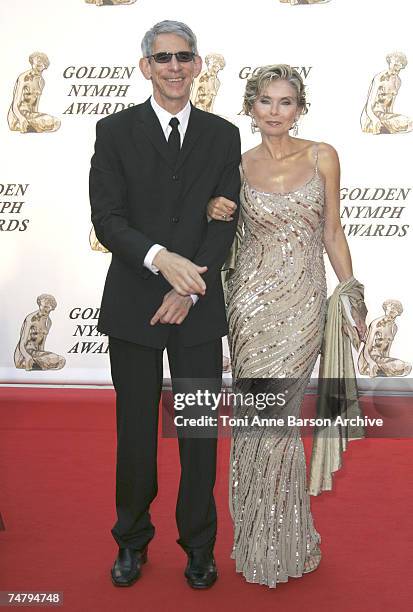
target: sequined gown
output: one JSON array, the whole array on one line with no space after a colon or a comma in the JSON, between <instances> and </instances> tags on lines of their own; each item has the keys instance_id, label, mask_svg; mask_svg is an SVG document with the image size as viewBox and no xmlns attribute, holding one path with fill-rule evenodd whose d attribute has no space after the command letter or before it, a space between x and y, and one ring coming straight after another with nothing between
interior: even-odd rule
<instances>
[{"instance_id":1,"label":"sequined gown","mask_svg":"<svg viewBox=\"0 0 413 612\"><path fill-rule=\"evenodd\" d=\"M257 378L268 379L269 388L283 377L292 387L286 406L277 408L279 417L288 414L299 417L304 393L320 349L326 310L326 284L323 258L324 184L317 167L317 146L314 150L314 173L311 179L300 188L288 193L264 193L250 187L244 175L241 193L241 213L245 232L238 252L235 270L228 284L229 342L233 366L233 380ZM321 539L313 524L306 482L306 466L303 446L298 427L277 426L252 428L234 427L231 450L230 507L234 524L234 544L231 557L236 560L236 570L244 575L247 581L275 587L279 583L316 569L321 557L319 546ZM244 417L252 409L244 409L236 413Z\"/></svg>"}]
</instances>

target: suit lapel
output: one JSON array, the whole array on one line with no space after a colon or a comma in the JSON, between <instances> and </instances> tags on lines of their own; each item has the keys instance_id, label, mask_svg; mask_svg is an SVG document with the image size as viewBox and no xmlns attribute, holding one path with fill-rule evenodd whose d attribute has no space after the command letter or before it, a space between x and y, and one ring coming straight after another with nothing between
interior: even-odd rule
<instances>
[{"instance_id":1,"label":"suit lapel","mask_svg":"<svg viewBox=\"0 0 413 612\"><path fill-rule=\"evenodd\" d=\"M133 135L134 139L137 143L141 143L141 139L140 130L142 129L153 145L162 156L171 168L174 168L174 164L171 158L170 153L166 139L160 123L152 107L149 98L140 108L140 112L138 120L133 127Z\"/></svg>"},{"instance_id":2,"label":"suit lapel","mask_svg":"<svg viewBox=\"0 0 413 612\"><path fill-rule=\"evenodd\" d=\"M191 103L191 111L187 128L183 142L177 161L176 165L176 169L178 169L182 166L198 139L202 131L201 125L202 126L201 114Z\"/></svg>"},{"instance_id":3,"label":"suit lapel","mask_svg":"<svg viewBox=\"0 0 413 612\"><path fill-rule=\"evenodd\" d=\"M138 144L141 144L141 135L140 130L143 130L146 135L156 149L162 156L171 168L177 170L182 166L193 148L202 132L202 113L191 104L191 111L187 128L181 149L175 164L171 157L167 141L164 134L160 123L153 109L149 99L141 105L138 119L133 127L133 138Z\"/></svg>"}]
</instances>

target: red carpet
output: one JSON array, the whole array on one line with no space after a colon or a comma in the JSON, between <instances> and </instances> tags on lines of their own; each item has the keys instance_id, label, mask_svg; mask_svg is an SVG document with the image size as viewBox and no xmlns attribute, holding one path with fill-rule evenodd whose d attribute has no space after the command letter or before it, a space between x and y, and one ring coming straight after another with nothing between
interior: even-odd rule
<instances>
[{"instance_id":1,"label":"red carpet","mask_svg":"<svg viewBox=\"0 0 413 612\"><path fill-rule=\"evenodd\" d=\"M413 451L411 439L370 439L352 442L345 456L345 466L335 478L335 491L311 499L316 528L321 533L323 558L318 571L280 585L274 590L246 583L242 576L235 574L233 562L229 558L231 546L231 523L227 507L228 439L221 440L216 490L219 516L219 528L216 554L220 578L212 591L192 592L182 577L186 557L176 543L174 514L178 477L177 440L161 439L159 453L159 494L151 513L158 532L150 547L148 564L144 567L142 579L129 589L113 587L108 574L117 550L109 530L114 522L115 430L114 393L107 390L1 388L0 393L1 424L0 433L0 510L5 528L0 534L0 591L64 591L64 610L105 612L119 609L123 612L169 610L202 612L208 610L267 611L323 611L403 612L412 609L413 481ZM389 403L409 408L410 399L386 398ZM310 449L310 440L305 438L306 451Z\"/></svg>"}]
</instances>

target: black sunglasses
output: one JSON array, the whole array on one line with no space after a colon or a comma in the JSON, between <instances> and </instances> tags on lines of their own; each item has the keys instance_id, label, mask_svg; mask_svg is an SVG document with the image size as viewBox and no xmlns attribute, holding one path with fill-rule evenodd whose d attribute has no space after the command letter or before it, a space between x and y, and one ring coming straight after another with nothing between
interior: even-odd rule
<instances>
[{"instance_id":1,"label":"black sunglasses","mask_svg":"<svg viewBox=\"0 0 413 612\"><path fill-rule=\"evenodd\" d=\"M148 59L152 58L158 63L167 63L171 61L173 56L175 56L178 62L183 63L189 62L193 60L195 56L195 52L185 51L180 51L175 53L169 52L159 52L145 57Z\"/></svg>"}]
</instances>

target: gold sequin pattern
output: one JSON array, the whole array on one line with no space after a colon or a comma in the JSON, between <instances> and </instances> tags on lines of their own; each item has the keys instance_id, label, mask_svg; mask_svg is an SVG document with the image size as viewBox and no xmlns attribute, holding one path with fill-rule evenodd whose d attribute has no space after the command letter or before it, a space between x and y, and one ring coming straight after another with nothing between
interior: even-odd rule
<instances>
[{"instance_id":1,"label":"gold sequin pattern","mask_svg":"<svg viewBox=\"0 0 413 612\"><path fill-rule=\"evenodd\" d=\"M320 349L326 310L326 284L323 254L324 204L324 183L316 167L313 177L298 190L284 194L260 192L252 188L244 178L241 193L241 213L244 226L244 236L241 243L234 272L228 283L229 342L232 358L234 380L259 378L295 380L286 405L279 414L300 415L303 396ZM234 525L234 544L232 553L237 569L248 581L274 587L279 583L316 569L321 557L319 546L321 539L313 524L306 481L306 462L299 428L285 426L256 430L245 428L234 428L231 449L230 478L230 504ZM239 416L252 415L254 409L246 408Z\"/></svg>"}]
</instances>

